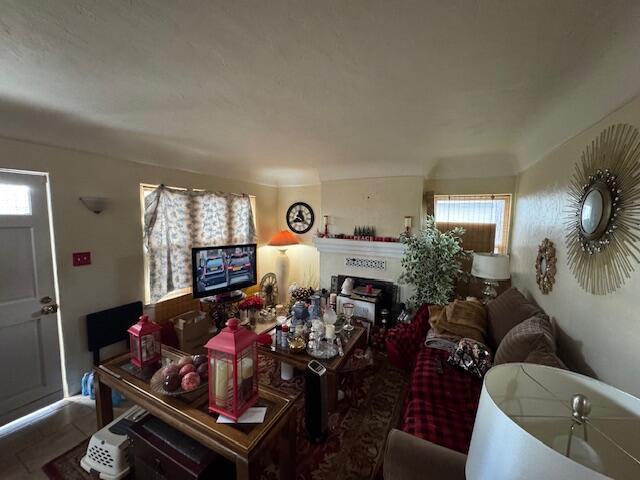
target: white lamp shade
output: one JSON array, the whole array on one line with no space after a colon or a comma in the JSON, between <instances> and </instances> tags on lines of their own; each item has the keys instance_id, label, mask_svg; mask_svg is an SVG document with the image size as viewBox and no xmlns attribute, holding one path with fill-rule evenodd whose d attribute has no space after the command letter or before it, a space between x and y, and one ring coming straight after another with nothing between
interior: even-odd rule
<instances>
[{"instance_id":1,"label":"white lamp shade","mask_svg":"<svg viewBox=\"0 0 640 480\"><path fill-rule=\"evenodd\" d=\"M489 280L505 280L510 278L509 263L509 257L505 255L492 254L488 253L474 253L473 257L473 261L471 274L476 277Z\"/></svg>"},{"instance_id":2,"label":"white lamp shade","mask_svg":"<svg viewBox=\"0 0 640 480\"><path fill-rule=\"evenodd\" d=\"M591 378L564 370L538 365L513 363L494 367L485 376L466 466L466 477L471 480L560 479L640 479L640 465L636 460L640 453L640 400L619 390ZM587 424L587 441L584 442L584 425L576 425L572 438L570 458L565 455L572 421L571 397L578 393L585 395L592 405Z\"/></svg>"}]
</instances>

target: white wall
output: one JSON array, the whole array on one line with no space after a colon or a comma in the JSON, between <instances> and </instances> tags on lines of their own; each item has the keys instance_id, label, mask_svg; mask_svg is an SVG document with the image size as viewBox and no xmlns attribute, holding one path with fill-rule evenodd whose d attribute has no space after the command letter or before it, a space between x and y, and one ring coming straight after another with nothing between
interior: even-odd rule
<instances>
[{"instance_id":1,"label":"white wall","mask_svg":"<svg viewBox=\"0 0 640 480\"><path fill-rule=\"evenodd\" d=\"M515 192L516 184L516 176L501 176L499 177L465 178L455 179L437 179L427 178L424 182L424 188L425 192L431 192L435 194L451 195L480 194L507 194Z\"/></svg>"},{"instance_id":2,"label":"white wall","mask_svg":"<svg viewBox=\"0 0 640 480\"><path fill-rule=\"evenodd\" d=\"M561 353L578 368L630 393L640 396L640 378L637 374L640 339L640 272L636 271L623 287L608 296L597 296L587 293L579 286L567 264L567 251L564 242L565 233L564 218L567 205L567 185L583 150L605 127L617 123L629 123L640 128L640 100L638 98L556 149L519 176L512 242L512 267L514 284L528 295L532 296L547 313L556 319L560 332ZM542 295L535 282L534 264L538 245L546 236L556 244L558 259L558 269L555 286L549 295Z\"/></svg>"},{"instance_id":3,"label":"white wall","mask_svg":"<svg viewBox=\"0 0 640 480\"><path fill-rule=\"evenodd\" d=\"M257 195L258 242L266 242L276 229L277 189L239 181L128 162L91 154L15 141L0 139L0 167L50 173L53 219L56 247L62 329L65 352L66 371L71 393L78 391L81 373L90 369L91 361L86 345L85 314L144 298L142 235L139 184L144 183L200 188ZM103 196L109 198L109 205L99 216L88 211L78 200L78 196ZM92 265L73 268L70 255L75 251L92 251ZM271 253L267 246L259 250L259 270L264 271L263 263L268 263Z\"/></svg>"},{"instance_id":4,"label":"white wall","mask_svg":"<svg viewBox=\"0 0 640 480\"><path fill-rule=\"evenodd\" d=\"M398 263L390 262L388 270L382 273L363 270L346 271L344 265L344 255L322 254L322 265L318 252L312 243L317 231L322 229L322 215L329 215L329 230L331 234L342 233L352 234L355 225L368 225L375 226L379 235L396 237L404 228L404 215L414 216L414 226L418 228L422 205L423 178L418 176L412 177L394 177L355 179L323 182L319 185L296 187L282 187L278 189L278 228L287 229L285 214L289 206L296 201L306 202L313 208L316 216L316 223L310 232L298 236L302 243L287 250L290 261L290 270L289 281L304 285L319 286L329 289L331 274L346 273L356 276L370 276L396 282L400 272Z\"/></svg>"},{"instance_id":5,"label":"white wall","mask_svg":"<svg viewBox=\"0 0 640 480\"><path fill-rule=\"evenodd\" d=\"M377 235L397 237L404 229L404 216L413 216L413 228L419 228L421 216L424 177L418 176L405 176L400 177L368 178L322 182L322 213L329 215L329 229L332 234L352 234L355 226L375 226ZM387 270L383 271L345 267L345 254L322 253L320 260L320 281L321 287L329 289L332 275L341 274L381 279L397 283L401 271L399 259L387 260ZM401 298L405 299L408 291L406 286L400 286ZM367 258L378 258L368 255Z\"/></svg>"},{"instance_id":6,"label":"white wall","mask_svg":"<svg viewBox=\"0 0 640 480\"><path fill-rule=\"evenodd\" d=\"M406 176L402 177L367 178L359 179L330 181L322 182L322 210L323 214L329 215L330 233L352 234L355 226L376 226L376 234L380 236L390 236L397 237L404 229L404 216L413 216L414 227L419 227L419 220L421 216L423 187L424 178L420 176Z\"/></svg>"}]
</instances>

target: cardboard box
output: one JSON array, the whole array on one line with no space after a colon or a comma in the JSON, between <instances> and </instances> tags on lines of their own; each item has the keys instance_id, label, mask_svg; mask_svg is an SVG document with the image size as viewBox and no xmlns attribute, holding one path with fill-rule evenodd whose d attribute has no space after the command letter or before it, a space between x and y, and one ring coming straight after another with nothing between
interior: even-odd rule
<instances>
[{"instance_id":1,"label":"cardboard box","mask_svg":"<svg viewBox=\"0 0 640 480\"><path fill-rule=\"evenodd\" d=\"M187 353L196 354L204 353L204 344L213 336L214 328L205 313L197 311L189 311L175 317L170 320L173 324L179 341L179 349Z\"/></svg>"}]
</instances>

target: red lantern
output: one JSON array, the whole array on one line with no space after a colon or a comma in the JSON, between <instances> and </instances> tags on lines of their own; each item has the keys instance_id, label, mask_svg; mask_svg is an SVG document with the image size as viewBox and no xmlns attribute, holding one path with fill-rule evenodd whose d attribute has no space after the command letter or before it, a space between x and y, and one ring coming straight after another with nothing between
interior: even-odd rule
<instances>
[{"instance_id":1,"label":"red lantern","mask_svg":"<svg viewBox=\"0 0 640 480\"><path fill-rule=\"evenodd\" d=\"M143 315L139 318L139 322L131 326L128 330L130 337L130 341L131 363L140 368L155 364L159 362L161 358L161 340L160 335L161 327L154 323L150 322L147 315Z\"/></svg>"},{"instance_id":2,"label":"red lantern","mask_svg":"<svg viewBox=\"0 0 640 480\"><path fill-rule=\"evenodd\" d=\"M209 370L209 411L218 413L237 421L243 413L258 401L258 363L256 343L257 335L249 330L239 327L240 321L234 317L227 321L227 326L216 336L210 339L204 347L208 350Z\"/></svg>"}]
</instances>

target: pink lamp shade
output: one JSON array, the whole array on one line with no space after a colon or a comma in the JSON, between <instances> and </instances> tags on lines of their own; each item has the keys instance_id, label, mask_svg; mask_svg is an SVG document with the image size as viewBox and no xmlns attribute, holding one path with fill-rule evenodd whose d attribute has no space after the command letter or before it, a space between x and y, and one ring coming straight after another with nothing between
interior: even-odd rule
<instances>
[{"instance_id":1,"label":"pink lamp shade","mask_svg":"<svg viewBox=\"0 0 640 480\"><path fill-rule=\"evenodd\" d=\"M271 239L267 245L279 247L294 245L300 243L297 237L287 230L283 230L276 233Z\"/></svg>"}]
</instances>

